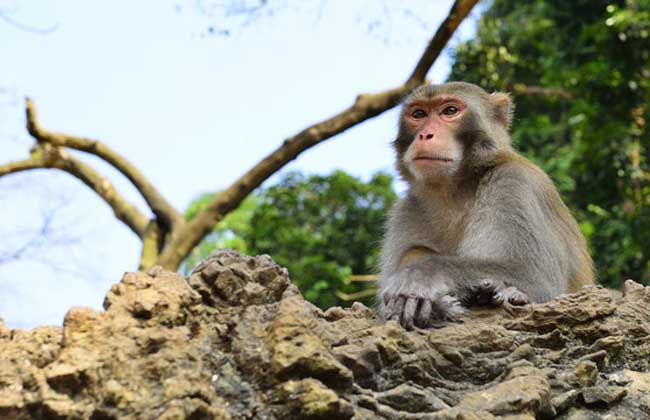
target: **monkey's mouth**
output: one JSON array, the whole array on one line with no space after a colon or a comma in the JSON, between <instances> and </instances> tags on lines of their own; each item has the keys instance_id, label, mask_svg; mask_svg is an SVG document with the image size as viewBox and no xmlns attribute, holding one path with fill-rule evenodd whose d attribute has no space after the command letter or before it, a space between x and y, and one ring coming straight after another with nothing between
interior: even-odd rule
<instances>
[{"instance_id":1,"label":"monkey's mouth","mask_svg":"<svg viewBox=\"0 0 650 420\"><path fill-rule=\"evenodd\" d=\"M412 160L417 161L425 161L423 162L430 161L437 161L441 162L450 163L454 161L452 160L454 159L440 156L417 156Z\"/></svg>"}]
</instances>

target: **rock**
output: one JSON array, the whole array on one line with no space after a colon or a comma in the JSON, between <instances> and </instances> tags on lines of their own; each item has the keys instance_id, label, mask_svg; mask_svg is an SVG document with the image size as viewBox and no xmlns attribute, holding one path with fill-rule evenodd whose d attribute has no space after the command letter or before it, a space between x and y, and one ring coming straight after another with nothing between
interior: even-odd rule
<instances>
[{"instance_id":1,"label":"rock","mask_svg":"<svg viewBox=\"0 0 650 420\"><path fill-rule=\"evenodd\" d=\"M556 413L550 402L550 386L545 377L541 376L523 376L499 383L484 390L467 394L459 403L457 407L472 411L486 411L495 415L526 414L535 417L553 417Z\"/></svg>"},{"instance_id":2,"label":"rock","mask_svg":"<svg viewBox=\"0 0 650 420\"><path fill-rule=\"evenodd\" d=\"M288 381L277 387L276 398L275 404L278 405L276 413L280 418L297 419L346 420L353 417L355 413L352 405L340 397L332 390L327 387L316 379L304 379L297 381Z\"/></svg>"},{"instance_id":3,"label":"rock","mask_svg":"<svg viewBox=\"0 0 650 420\"><path fill-rule=\"evenodd\" d=\"M304 300L286 273L267 256L250 257L223 250L199 264L188 279L156 267L145 273L128 273L107 293L103 311L75 307L66 314L62 328L42 327L29 331L11 330L0 320L0 419L294 419L433 419L644 418L650 398L650 288L627 281L622 297L600 287L590 287L543 304L529 305L512 314L495 309L469 310L461 321L439 329L406 331L394 322L382 323L370 309L360 304L322 311Z\"/></svg>"},{"instance_id":4,"label":"rock","mask_svg":"<svg viewBox=\"0 0 650 420\"><path fill-rule=\"evenodd\" d=\"M414 413L423 412L433 412L448 408L450 407L437 397L430 390L410 384L402 384L390 390L373 394L376 400L380 403L401 411Z\"/></svg>"},{"instance_id":5,"label":"rock","mask_svg":"<svg viewBox=\"0 0 650 420\"><path fill-rule=\"evenodd\" d=\"M603 407L604 408L622 399L628 392L623 388L619 387L593 386L594 387L585 388L582 392L582 396L584 401L587 406Z\"/></svg>"},{"instance_id":6,"label":"rock","mask_svg":"<svg viewBox=\"0 0 650 420\"><path fill-rule=\"evenodd\" d=\"M598 377L598 369L595 363L588 361L580 361L577 365L574 371L574 380L578 386L590 386L594 385L597 381Z\"/></svg>"},{"instance_id":7,"label":"rock","mask_svg":"<svg viewBox=\"0 0 650 420\"><path fill-rule=\"evenodd\" d=\"M576 390L572 389L568 391L558 395L554 397L551 402L557 414L565 411L575 404L577 397L581 394Z\"/></svg>"}]
</instances>

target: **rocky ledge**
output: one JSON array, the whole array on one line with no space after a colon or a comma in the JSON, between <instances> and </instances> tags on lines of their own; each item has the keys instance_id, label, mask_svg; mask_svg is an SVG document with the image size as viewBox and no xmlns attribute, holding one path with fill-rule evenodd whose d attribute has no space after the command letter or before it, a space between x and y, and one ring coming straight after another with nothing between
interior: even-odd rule
<instances>
[{"instance_id":1,"label":"rocky ledge","mask_svg":"<svg viewBox=\"0 0 650 420\"><path fill-rule=\"evenodd\" d=\"M85 308L72 308L65 317L63 327L39 327L31 331L9 330L0 319L0 419L390 419L527 419L542 418L587 419L614 418L635 419L650 418L650 289L628 280L622 297L596 286L543 304L531 305L512 315L499 310L472 310L462 322L441 329L406 331L394 322L381 323L370 309L358 303L348 309L334 308L323 311L306 302L289 280L288 273L266 256L250 257L227 251L215 254L199 265L188 279L156 267L146 273L128 273L107 293L103 312Z\"/></svg>"}]
</instances>

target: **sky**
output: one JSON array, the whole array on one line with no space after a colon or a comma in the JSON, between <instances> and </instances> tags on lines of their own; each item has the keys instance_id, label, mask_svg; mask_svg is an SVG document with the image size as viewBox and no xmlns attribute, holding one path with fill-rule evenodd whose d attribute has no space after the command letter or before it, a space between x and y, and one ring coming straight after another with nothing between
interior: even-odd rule
<instances>
[{"instance_id":1,"label":"sky","mask_svg":"<svg viewBox=\"0 0 650 420\"><path fill-rule=\"evenodd\" d=\"M183 211L201 192L222 190L293 134L348 107L359 93L384 91L405 81L441 21L445 18L453 1L411 0L407 2L380 2L376 0L270 0L271 7L251 16L237 14L233 6L243 0L153 0L100 2L84 0L0 0L0 12L11 21L33 29L27 30L0 18L0 159L2 163L27 157L33 141L24 130L24 96L32 98L43 126L49 130L99 139L134 163L178 210ZM0 265L0 316L10 328L32 328L38 325L61 325L66 310L75 305L100 309L107 290L127 271L136 270L140 249L139 239L113 216L110 208L78 180L57 170L40 170L0 177L0 256L17 253L28 244L32 252ZM305 152L263 185L270 185L292 169L311 174L326 174L338 168L365 179L380 169L394 174L390 142L396 133L397 113L393 109ZM76 154L110 180L124 196L146 211L146 207L137 192L113 169L93 156ZM427 76L433 83L445 82L452 58L448 47ZM479 10L474 10L452 39L451 46L473 35Z\"/></svg>"}]
</instances>

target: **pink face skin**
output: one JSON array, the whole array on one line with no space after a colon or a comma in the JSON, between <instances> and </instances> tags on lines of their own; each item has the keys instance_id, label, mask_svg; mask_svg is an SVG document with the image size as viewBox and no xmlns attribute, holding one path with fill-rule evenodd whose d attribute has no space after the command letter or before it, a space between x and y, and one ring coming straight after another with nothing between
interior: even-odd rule
<instances>
[{"instance_id":1,"label":"pink face skin","mask_svg":"<svg viewBox=\"0 0 650 420\"><path fill-rule=\"evenodd\" d=\"M467 107L458 97L443 96L437 97L430 101L414 101L404 111L403 117L405 122L415 134L414 139L403 157L406 166L414 177L419 180L440 180L451 176L458 170L462 155L461 145L456 140L454 136L461 116Z\"/></svg>"}]
</instances>

